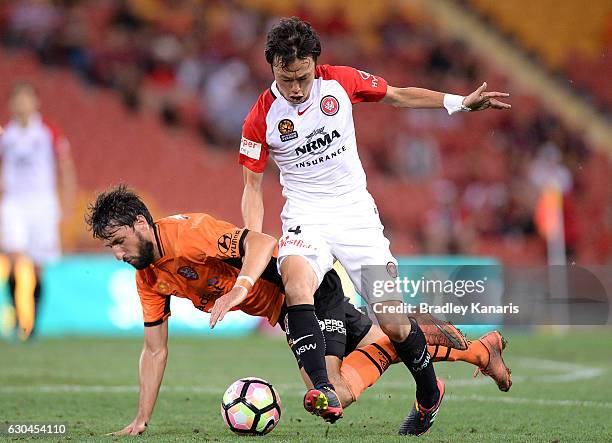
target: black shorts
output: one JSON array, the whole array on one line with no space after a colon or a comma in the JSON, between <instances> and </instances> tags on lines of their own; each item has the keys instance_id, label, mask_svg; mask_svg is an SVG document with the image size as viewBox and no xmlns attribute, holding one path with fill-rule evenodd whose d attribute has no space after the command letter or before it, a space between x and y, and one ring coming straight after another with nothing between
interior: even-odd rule
<instances>
[{"instance_id":1,"label":"black shorts","mask_svg":"<svg viewBox=\"0 0 612 443\"><path fill-rule=\"evenodd\" d=\"M314 302L315 312L325 339L326 349L325 355L330 355L342 358L354 350L357 345L370 330L372 323L369 317L357 309L343 293L341 281L336 271L332 269L325 276L314 296ZM286 312L286 305L283 305L278 322L282 329L286 332ZM301 368L299 358L296 354L296 358ZM289 342L289 334L286 338Z\"/></svg>"}]
</instances>

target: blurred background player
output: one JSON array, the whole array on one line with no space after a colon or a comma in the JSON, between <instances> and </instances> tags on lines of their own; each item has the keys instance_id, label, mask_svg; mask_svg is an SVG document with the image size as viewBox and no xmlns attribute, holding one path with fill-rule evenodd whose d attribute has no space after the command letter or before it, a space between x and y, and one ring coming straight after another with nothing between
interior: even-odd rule
<instances>
[{"instance_id":1,"label":"blurred background player","mask_svg":"<svg viewBox=\"0 0 612 443\"><path fill-rule=\"evenodd\" d=\"M61 241L59 227L61 216L61 200L65 202L64 209L70 212L76 189L76 178L68 141L59 130L44 120L39 111L39 100L34 85L27 83L19 83L12 88L9 100L12 119L5 127L0 140L1 166L0 245L7 258L8 282L10 297L15 312L14 319L19 338L26 341L35 331L37 313L42 291L42 272L44 265L59 258L61 253ZM62 189L62 200L58 191L58 182Z\"/></svg>"}]
</instances>

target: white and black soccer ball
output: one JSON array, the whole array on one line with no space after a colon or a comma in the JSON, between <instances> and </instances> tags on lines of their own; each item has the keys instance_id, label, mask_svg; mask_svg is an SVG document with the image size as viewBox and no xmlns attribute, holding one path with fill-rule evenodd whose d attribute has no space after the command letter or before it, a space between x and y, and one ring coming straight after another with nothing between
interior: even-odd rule
<instances>
[{"instance_id":1,"label":"white and black soccer ball","mask_svg":"<svg viewBox=\"0 0 612 443\"><path fill-rule=\"evenodd\" d=\"M223 396L221 404L221 415L227 426L234 432L241 435L261 435L269 433L280 422L281 410L281 400L275 388L265 380L253 377L238 379L228 387Z\"/></svg>"}]
</instances>

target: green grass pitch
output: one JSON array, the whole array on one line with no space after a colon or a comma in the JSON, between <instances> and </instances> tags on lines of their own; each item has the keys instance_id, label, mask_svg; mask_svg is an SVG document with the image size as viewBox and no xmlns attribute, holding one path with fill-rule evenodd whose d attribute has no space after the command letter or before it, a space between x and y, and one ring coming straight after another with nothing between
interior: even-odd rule
<instances>
[{"instance_id":1,"label":"green grass pitch","mask_svg":"<svg viewBox=\"0 0 612 443\"><path fill-rule=\"evenodd\" d=\"M212 340L170 337L168 366L154 416L146 433L139 438L105 437L105 433L121 429L132 420L136 412L138 395L137 367L141 339L85 339L81 338L43 339L28 345L0 342L0 421L55 421L69 423L69 438L73 441L242 441L255 438L267 441L319 442L324 441L370 442L405 441L406 437L396 436L397 428L413 401L414 385L404 366L395 365L353 405L345 411L345 418L333 426L307 414L300 405L304 391L293 358L283 340L260 337ZM513 371L514 385L509 393L499 392L490 378L471 379L473 368L464 363L439 363L436 370L447 382L447 394L435 426L418 441L467 442L510 441L567 442L612 442L612 346L612 330L573 332L564 337L507 332L509 343L506 360ZM237 437L225 428L219 413L220 399L225 388L236 379L245 376L263 377L278 387L283 403L283 415L277 428L266 437Z\"/></svg>"}]
</instances>

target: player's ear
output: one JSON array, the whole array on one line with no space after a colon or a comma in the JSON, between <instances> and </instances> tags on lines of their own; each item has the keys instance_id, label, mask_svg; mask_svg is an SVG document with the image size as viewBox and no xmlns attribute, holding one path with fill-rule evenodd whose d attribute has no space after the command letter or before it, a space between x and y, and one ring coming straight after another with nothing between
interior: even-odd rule
<instances>
[{"instance_id":1,"label":"player's ear","mask_svg":"<svg viewBox=\"0 0 612 443\"><path fill-rule=\"evenodd\" d=\"M136 220L134 224L134 229L135 229L141 232L145 231L148 227L148 223L146 219L143 215L136 215Z\"/></svg>"}]
</instances>

